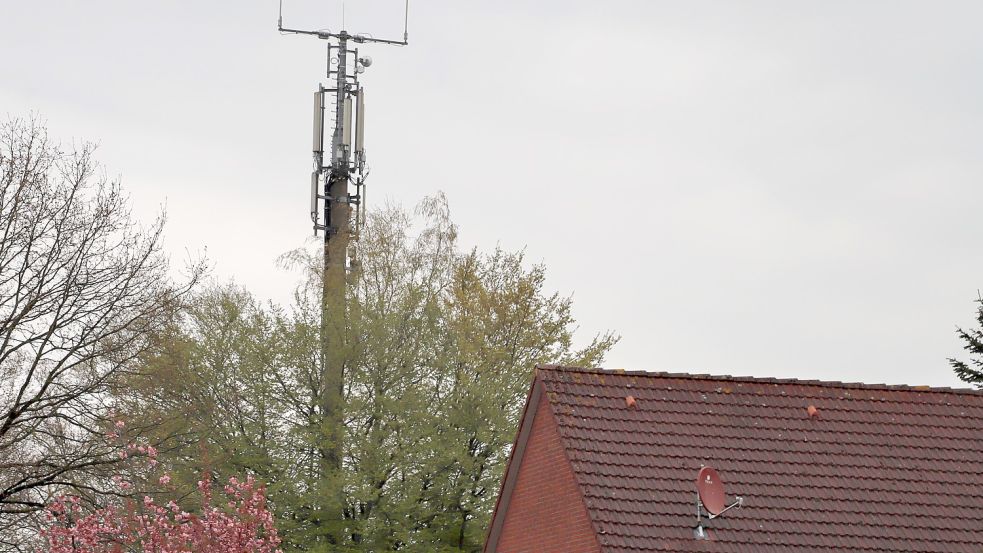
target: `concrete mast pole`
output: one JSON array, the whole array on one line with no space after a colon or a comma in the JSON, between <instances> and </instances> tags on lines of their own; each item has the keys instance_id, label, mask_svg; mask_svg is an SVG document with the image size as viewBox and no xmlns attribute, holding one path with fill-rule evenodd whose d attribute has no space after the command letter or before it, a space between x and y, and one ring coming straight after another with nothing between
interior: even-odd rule
<instances>
[{"instance_id":1,"label":"concrete mast pole","mask_svg":"<svg viewBox=\"0 0 983 553\"><path fill-rule=\"evenodd\" d=\"M325 499L332 503L328 521L340 524L343 518L343 492L340 471L343 452L344 425L343 390L345 361L347 257L350 234L350 209L348 190L350 167L350 145L344 143L346 121L344 108L348 90L347 78L348 34L343 30L339 36L335 93L335 124L332 138L330 171L324 183L324 217L325 225L323 258L322 315L320 332L321 366L321 381L322 439L326 442L321 445L321 478ZM340 540L330 528L324 528L326 541L336 543Z\"/></svg>"}]
</instances>

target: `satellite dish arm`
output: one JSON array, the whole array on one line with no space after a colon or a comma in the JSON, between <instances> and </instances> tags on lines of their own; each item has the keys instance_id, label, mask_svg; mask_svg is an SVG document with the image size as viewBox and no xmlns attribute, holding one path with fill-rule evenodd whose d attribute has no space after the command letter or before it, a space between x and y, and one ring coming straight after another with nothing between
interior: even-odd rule
<instances>
[{"instance_id":1,"label":"satellite dish arm","mask_svg":"<svg viewBox=\"0 0 983 553\"><path fill-rule=\"evenodd\" d=\"M727 511L735 507L741 508L744 502L744 498L741 496L737 496L735 502L725 508L719 513L715 515L708 513L708 518L711 520L720 516Z\"/></svg>"}]
</instances>

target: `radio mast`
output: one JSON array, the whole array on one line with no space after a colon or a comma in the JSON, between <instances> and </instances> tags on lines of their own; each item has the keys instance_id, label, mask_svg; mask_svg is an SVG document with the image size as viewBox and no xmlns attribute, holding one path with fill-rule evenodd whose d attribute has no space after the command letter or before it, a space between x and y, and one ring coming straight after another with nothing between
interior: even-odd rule
<instances>
[{"instance_id":1,"label":"radio mast","mask_svg":"<svg viewBox=\"0 0 983 553\"><path fill-rule=\"evenodd\" d=\"M357 240L364 218L365 181L368 174L364 145L365 123L365 93L358 76L372 64L372 59L359 53L358 44L408 45L408 0L405 0L403 40L380 39L361 34L351 34L345 29L335 33L325 30L302 30L283 27L282 0L277 29L282 33L310 35L327 42L327 87L320 83L314 94L313 165L310 186L310 214L315 234L323 234L322 310L320 327L321 385L319 403L323 443L319 444L322 492L341 500L342 490L339 476L343 449L343 390L345 363L346 305L348 274L357 270L357 258L349 243ZM330 113L333 126L329 150L325 149L325 111ZM328 542L338 543L333 531L326 527L324 535ZM327 526L328 520L318 519L315 524ZM339 503L338 522L343 517Z\"/></svg>"}]
</instances>

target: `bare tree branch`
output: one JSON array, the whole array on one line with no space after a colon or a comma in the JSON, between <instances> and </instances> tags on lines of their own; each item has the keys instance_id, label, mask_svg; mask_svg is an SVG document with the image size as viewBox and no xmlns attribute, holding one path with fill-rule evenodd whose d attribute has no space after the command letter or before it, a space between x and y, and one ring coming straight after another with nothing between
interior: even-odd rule
<instances>
[{"instance_id":1,"label":"bare tree branch","mask_svg":"<svg viewBox=\"0 0 983 553\"><path fill-rule=\"evenodd\" d=\"M185 281L176 284L169 276L169 262L161 247L164 216L145 227L136 224L118 182L107 179L93 157L95 146L85 142L65 151L50 141L42 121L31 118L0 123L0 535L0 551L20 551L24 545L16 538L31 527L33 516L54 494L68 490L93 499L118 461L113 445L102 436L112 427L112 391L122 376L137 370L137 361L148 346L149 338L166 324L203 273L201 263L193 265Z\"/></svg>"}]
</instances>

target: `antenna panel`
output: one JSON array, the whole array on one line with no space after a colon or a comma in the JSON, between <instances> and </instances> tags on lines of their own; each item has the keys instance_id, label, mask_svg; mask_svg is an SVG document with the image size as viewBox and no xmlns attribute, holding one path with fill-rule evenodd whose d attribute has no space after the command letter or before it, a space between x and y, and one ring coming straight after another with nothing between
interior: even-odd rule
<instances>
[{"instance_id":1,"label":"antenna panel","mask_svg":"<svg viewBox=\"0 0 983 553\"><path fill-rule=\"evenodd\" d=\"M311 180L311 186L310 201L311 205L310 210L312 220L316 222L318 215L318 203L319 173L316 171L312 173Z\"/></svg>"},{"instance_id":2,"label":"antenna panel","mask_svg":"<svg viewBox=\"0 0 983 553\"><path fill-rule=\"evenodd\" d=\"M356 123L355 136L355 151L360 153L364 151L364 135L365 113L365 96L364 89L359 89L357 96Z\"/></svg>"},{"instance_id":3,"label":"antenna panel","mask_svg":"<svg viewBox=\"0 0 983 553\"><path fill-rule=\"evenodd\" d=\"M319 90L315 92L314 101L314 115L313 138L313 152L323 152L323 133L324 111L324 96L322 91L319 86Z\"/></svg>"},{"instance_id":4,"label":"antenna panel","mask_svg":"<svg viewBox=\"0 0 983 553\"><path fill-rule=\"evenodd\" d=\"M352 116L352 102L350 97L346 97L344 100L342 126L342 144L346 146L351 146L352 132L351 124Z\"/></svg>"}]
</instances>

